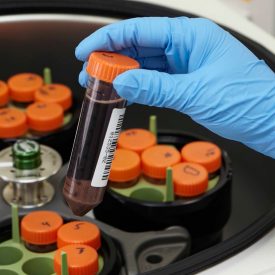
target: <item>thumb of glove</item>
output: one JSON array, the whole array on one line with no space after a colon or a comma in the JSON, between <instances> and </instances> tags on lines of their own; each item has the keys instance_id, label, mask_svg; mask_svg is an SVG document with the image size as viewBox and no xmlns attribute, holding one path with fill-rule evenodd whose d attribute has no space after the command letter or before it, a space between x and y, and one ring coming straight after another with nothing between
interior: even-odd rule
<instances>
[{"instance_id":1,"label":"thumb of glove","mask_svg":"<svg viewBox=\"0 0 275 275\"><path fill-rule=\"evenodd\" d=\"M119 95L130 102L153 106L169 108L174 109L179 111L183 111L186 104L188 103L190 88L195 89L192 74L180 75L173 75L161 72L150 70L138 69L136 70L130 70L116 77L113 83L114 87Z\"/></svg>"}]
</instances>

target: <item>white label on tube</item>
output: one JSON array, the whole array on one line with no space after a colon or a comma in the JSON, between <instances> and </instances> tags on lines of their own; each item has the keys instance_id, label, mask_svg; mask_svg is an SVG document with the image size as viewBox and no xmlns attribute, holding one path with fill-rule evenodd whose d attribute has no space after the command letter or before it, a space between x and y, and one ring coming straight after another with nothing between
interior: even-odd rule
<instances>
[{"instance_id":1,"label":"white label on tube","mask_svg":"<svg viewBox=\"0 0 275 275\"><path fill-rule=\"evenodd\" d=\"M114 107L112 113L106 133L100 153L95 170L91 183L91 186L96 187L103 187L107 185L108 180L112 162L114 155L116 149L117 141L121 128L125 112L125 108L119 109Z\"/></svg>"}]
</instances>

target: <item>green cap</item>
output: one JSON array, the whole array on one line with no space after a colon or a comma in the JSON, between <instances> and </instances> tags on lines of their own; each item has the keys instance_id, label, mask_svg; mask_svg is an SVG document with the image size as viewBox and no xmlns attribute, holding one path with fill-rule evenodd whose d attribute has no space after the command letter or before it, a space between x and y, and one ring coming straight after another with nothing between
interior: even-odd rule
<instances>
[{"instance_id":1,"label":"green cap","mask_svg":"<svg viewBox=\"0 0 275 275\"><path fill-rule=\"evenodd\" d=\"M13 166L18 169L25 170L34 169L40 166L41 164L41 158L40 147L38 143L32 140L22 139L23 140L19 140L13 145L12 150L13 162Z\"/></svg>"}]
</instances>

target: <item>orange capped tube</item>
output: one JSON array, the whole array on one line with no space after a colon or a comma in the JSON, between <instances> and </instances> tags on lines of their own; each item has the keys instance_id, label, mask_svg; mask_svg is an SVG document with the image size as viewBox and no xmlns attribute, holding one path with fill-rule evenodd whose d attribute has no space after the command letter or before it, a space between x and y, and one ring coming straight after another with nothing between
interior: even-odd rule
<instances>
[{"instance_id":1,"label":"orange capped tube","mask_svg":"<svg viewBox=\"0 0 275 275\"><path fill-rule=\"evenodd\" d=\"M109 178L109 182L112 187L120 188L124 188L129 187L135 185L141 173L141 164L140 157L136 152L128 150L122 149L117 149L114 158L111 169Z\"/></svg>"},{"instance_id":2,"label":"orange capped tube","mask_svg":"<svg viewBox=\"0 0 275 275\"><path fill-rule=\"evenodd\" d=\"M26 247L30 250L36 252L47 252L52 251L56 249L57 235L58 229L62 226L63 222L62 217L58 213L51 211L35 211L30 213L23 218L21 222L21 235Z\"/></svg>"},{"instance_id":3,"label":"orange capped tube","mask_svg":"<svg viewBox=\"0 0 275 275\"><path fill-rule=\"evenodd\" d=\"M210 142L204 141L195 141L190 143L189 143L182 148L181 153L183 161L191 162L200 164L206 168L211 177L217 174L218 174L222 164L222 152L220 148L216 145Z\"/></svg>"},{"instance_id":4,"label":"orange capped tube","mask_svg":"<svg viewBox=\"0 0 275 275\"><path fill-rule=\"evenodd\" d=\"M89 79L88 86L83 103L76 135L63 190L64 196L68 204L75 215L83 215L95 207L102 201L108 180L112 162L116 148L118 136L120 132L123 120L125 110L126 100L120 97L115 90L112 83L116 76L128 70L139 68L138 62L126 56L110 52L95 52L90 55L87 68Z\"/></svg>"},{"instance_id":5,"label":"orange capped tube","mask_svg":"<svg viewBox=\"0 0 275 275\"><path fill-rule=\"evenodd\" d=\"M140 155L144 150L157 144L157 139L155 135L151 132L145 129L132 128L134 129L129 129L122 132L121 133L118 140L118 147L121 148L131 150L136 152Z\"/></svg>"},{"instance_id":6,"label":"orange capped tube","mask_svg":"<svg viewBox=\"0 0 275 275\"><path fill-rule=\"evenodd\" d=\"M64 117L62 108L59 104L53 103L36 102L29 105L26 110L26 114L28 123L30 129L40 132L47 132L55 130L61 127L63 122Z\"/></svg>"},{"instance_id":7,"label":"orange capped tube","mask_svg":"<svg viewBox=\"0 0 275 275\"><path fill-rule=\"evenodd\" d=\"M8 87L6 83L0 80L0 107L3 107L7 105L9 100L9 92Z\"/></svg>"},{"instance_id":8,"label":"orange capped tube","mask_svg":"<svg viewBox=\"0 0 275 275\"><path fill-rule=\"evenodd\" d=\"M39 75L31 73L20 73L22 74L17 74L13 76L8 79L8 86L10 90L10 95L12 100L19 102L24 102L24 103L33 101L34 99L34 95L37 89L41 88L43 84L43 79Z\"/></svg>"},{"instance_id":9,"label":"orange capped tube","mask_svg":"<svg viewBox=\"0 0 275 275\"><path fill-rule=\"evenodd\" d=\"M60 105L63 109L65 111L67 111L72 105L72 92L70 88L69 87L62 84L46 84L35 92L34 97L35 97L35 101L39 102L50 103L56 103Z\"/></svg>"},{"instance_id":10,"label":"orange capped tube","mask_svg":"<svg viewBox=\"0 0 275 275\"><path fill-rule=\"evenodd\" d=\"M156 145L149 148L144 151L141 156L142 170L145 177L152 183L165 184L166 170L167 168L179 163L181 158L180 154L176 148L172 146L166 145Z\"/></svg>"},{"instance_id":11,"label":"orange capped tube","mask_svg":"<svg viewBox=\"0 0 275 275\"><path fill-rule=\"evenodd\" d=\"M202 165L194 163L185 162L183 163L179 163L173 166L173 173L174 191L177 196L184 197L192 197L197 196L206 192L208 185L208 173L206 169Z\"/></svg>"},{"instance_id":12,"label":"orange capped tube","mask_svg":"<svg viewBox=\"0 0 275 275\"><path fill-rule=\"evenodd\" d=\"M54 259L54 269L57 275L61 275L63 274L62 270L62 266L61 253L64 252L67 254L68 273L71 275L85 275L87 274L92 275L96 275L98 271L99 267L98 262L98 256L97 251L93 248L87 245L81 244L73 244L62 247L55 252Z\"/></svg>"},{"instance_id":13,"label":"orange capped tube","mask_svg":"<svg viewBox=\"0 0 275 275\"><path fill-rule=\"evenodd\" d=\"M14 138L22 136L27 132L27 121L25 113L17 109L13 108L0 108L0 138Z\"/></svg>"},{"instance_id":14,"label":"orange capped tube","mask_svg":"<svg viewBox=\"0 0 275 275\"><path fill-rule=\"evenodd\" d=\"M67 223L59 228L57 235L58 239L57 240L57 244L58 248L60 248L70 244L83 244L88 245L92 247L97 250L100 248L101 244L101 236L99 228L96 225L89 222L83 221L73 221L68 223Z\"/></svg>"}]
</instances>

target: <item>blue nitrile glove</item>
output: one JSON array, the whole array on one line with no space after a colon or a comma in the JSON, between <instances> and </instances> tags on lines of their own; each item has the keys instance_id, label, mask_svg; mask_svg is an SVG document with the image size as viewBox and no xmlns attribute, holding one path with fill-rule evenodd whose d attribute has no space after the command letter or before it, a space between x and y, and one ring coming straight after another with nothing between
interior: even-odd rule
<instances>
[{"instance_id":1,"label":"blue nitrile glove","mask_svg":"<svg viewBox=\"0 0 275 275\"><path fill-rule=\"evenodd\" d=\"M128 71L118 76L114 82L114 86L120 96L131 102L155 106L171 108L189 115L194 120L220 135L227 138L239 141L258 151L275 158L275 76L273 71L262 61L257 58L243 45L226 31L207 19L191 19L182 17L180 18L142 18L126 20L106 26L98 30L81 42L76 49L76 55L79 60L86 61L90 53L97 50L117 51L137 59L140 63L143 69ZM79 77L80 83L84 86L87 79L84 63L84 68Z\"/></svg>"}]
</instances>

